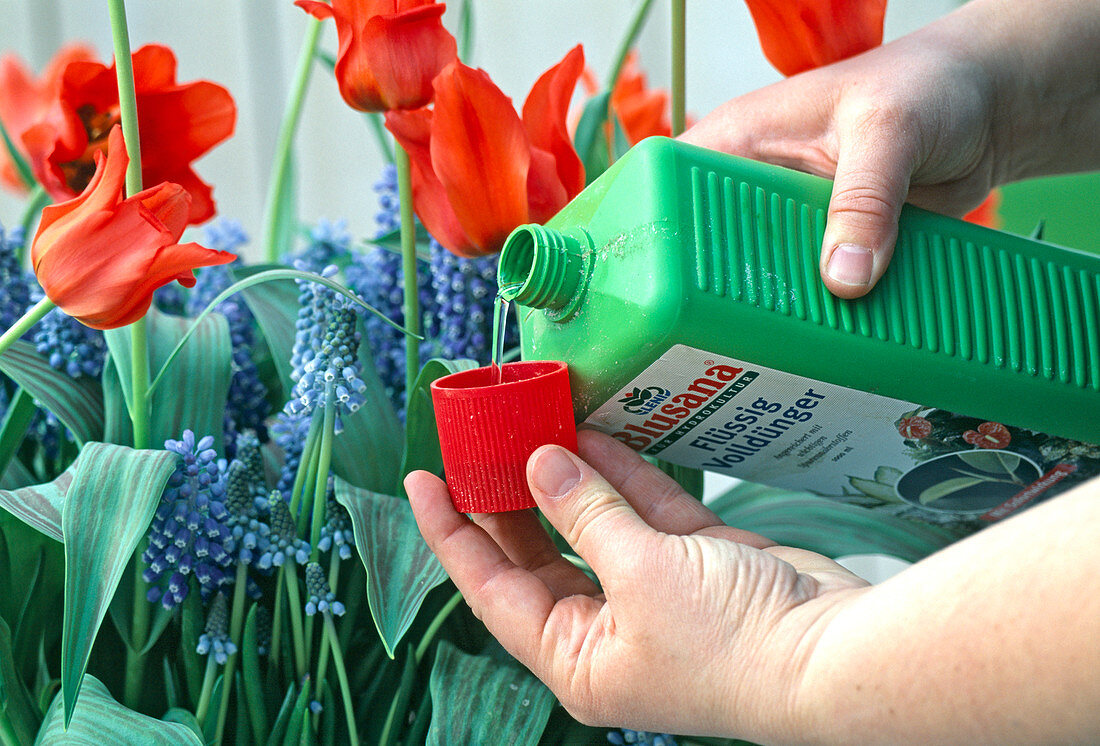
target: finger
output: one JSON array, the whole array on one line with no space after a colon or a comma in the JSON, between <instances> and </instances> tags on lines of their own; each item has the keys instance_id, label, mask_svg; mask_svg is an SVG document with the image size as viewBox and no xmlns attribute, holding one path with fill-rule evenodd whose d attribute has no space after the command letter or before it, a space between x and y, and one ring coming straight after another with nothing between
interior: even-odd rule
<instances>
[{"instance_id":1,"label":"finger","mask_svg":"<svg viewBox=\"0 0 1100 746\"><path fill-rule=\"evenodd\" d=\"M527 477L533 496L547 518L594 571L606 589L613 585L615 580L629 573L632 561L637 559L646 542L654 533L624 498L609 485L596 471L577 456L558 446L546 445L536 450L527 462Z\"/></svg>"},{"instance_id":2,"label":"finger","mask_svg":"<svg viewBox=\"0 0 1100 746\"><path fill-rule=\"evenodd\" d=\"M529 510L487 514L473 514L469 517L491 536L515 565L533 574L546 584L554 596L558 599L577 594L592 595L599 593L599 588L587 575L563 557L534 512Z\"/></svg>"},{"instance_id":3,"label":"finger","mask_svg":"<svg viewBox=\"0 0 1100 746\"><path fill-rule=\"evenodd\" d=\"M532 659L539 653L541 632L557 601L547 586L532 574L516 566L486 532L454 509L445 484L435 476L419 470L408 475L404 483L420 532L475 614L509 651L525 662Z\"/></svg>"},{"instance_id":4,"label":"finger","mask_svg":"<svg viewBox=\"0 0 1100 746\"><path fill-rule=\"evenodd\" d=\"M624 497L644 521L656 530L671 534L688 535L708 528L724 526L722 520L697 499L686 493L674 479L645 460L641 455L616 439L594 430L580 430L578 434L578 449L582 458L604 477L611 487ZM773 545L771 541L754 533L731 528L723 533L723 537L760 548Z\"/></svg>"},{"instance_id":5,"label":"finger","mask_svg":"<svg viewBox=\"0 0 1100 746\"><path fill-rule=\"evenodd\" d=\"M880 279L891 259L898 232L898 219L908 192L914 157L906 143L904 127L884 113L865 114L851 124L841 123L836 173L824 236L820 267L824 282L831 292L842 298L854 298L866 294Z\"/></svg>"}]
</instances>

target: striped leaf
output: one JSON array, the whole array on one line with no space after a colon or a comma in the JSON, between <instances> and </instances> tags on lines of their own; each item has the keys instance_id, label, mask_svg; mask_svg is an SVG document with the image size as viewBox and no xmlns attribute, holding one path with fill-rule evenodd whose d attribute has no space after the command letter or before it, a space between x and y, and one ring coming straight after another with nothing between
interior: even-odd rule
<instances>
[{"instance_id":1,"label":"striped leaf","mask_svg":"<svg viewBox=\"0 0 1100 746\"><path fill-rule=\"evenodd\" d=\"M489 743L512 746L536 745L544 731L555 701L551 691L526 669L502 655L494 656L465 654L445 640L439 643L430 677L429 686L433 710L426 744L435 745Z\"/></svg>"},{"instance_id":2,"label":"striped leaf","mask_svg":"<svg viewBox=\"0 0 1100 746\"><path fill-rule=\"evenodd\" d=\"M346 507L353 523L356 547L367 573L367 594L369 607L385 649L392 660L398 643L413 621L424 599L431 590L447 578L446 573L419 533L409 504L404 500L358 488L337 477L335 484L336 500Z\"/></svg>"},{"instance_id":3,"label":"striped leaf","mask_svg":"<svg viewBox=\"0 0 1100 746\"><path fill-rule=\"evenodd\" d=\"M72 482L77 464L75 461L68 469L51 482L12 490L0 490L0 506L25 523L59 542L63 542L62 523L62 507L65 496Z\"/></svg>"},{"instance_id":4,"label":"striped leaf","mask_svg":"<svg viewBox=\"0 0 1100 746\"><path fill-rule=\"evenodd\" d=\"M32 699L23 682L15 665L12 634L5 620L0 617L0 715L6 717L13 735L16 739L16 743L28 743L34 735L37 724L37 713Z\"/></svg>"},{"instance_id":5,"label":"striped leaf","mask_svg":"<svg viewBox=\"0 0 1100 746\"><path fill-rule=\"evenodd\" d=\"M715 498L709 505L726 524L761 534L781 544L810 550L831 557L853 554L885 554L914 563L961 537L941 527L908 520L859 506L845 504L828 498L743 482Z\"/></svg>"},{"instance_id":6,"label":"striped leaf","mask_svg":"<svg viewBox=\"0 0 1100 746\"><path fill-rule=\"evenodd\" d=\"M367 386L364 405L355 413L341 415L344 431L335 440L333 446L333 469L336 474L357 487L384 492L394 491L398 483L402 436L401 425L379 378L367 345L362 343L359 352L361 376ZM263 286L244 287L241 291L267 341L282 381L285 397L289 399L293 391L290 364L299 305L297 288L291 279L276 279L264 282ZM234 275L245 280L275 271L270 265L237 269Z\"/></svg>"},{"instance_id":7,"label":"striped leaf","mask_svg":"<svg viewBox=\"0 0 1100 746\"><path fill-rule=\"evenodd\" d=\"M0 424L0 473L4 473L22 442L36 409L31 395L23 388L17 387Z\"/></svg>"},{"instance_id":8,"label":"striped leaf","mask_svg":"<svg viewBox=\"0 0 1100 746\"><path fill-rule=\"evenodd\" d=\"M30 343L18 340L0 356L0 369L30 394L43 407L55 415L73 434L79 444L102 438L104 410L101 388L96 380L86 377L74 379L65 373L52 368L44 357L40 355Z\"/></svg>"},{"instance_id":9,"label":"striped leaf","mask_svg":"<svg viewBox=\"0 0 1100 746\"><path fill-rule=\"evenodd\" d=\"M107 689L98 679L89 675L86 679L80 703L67 724L61 694L54 698L35 742L36 746L49 746L64 744L110 744L114 746L203 746L203 741L188 725L178 722L166 722L130 710L114 700Z\"/></svg>"},{"instance_id":10,"label":"striped leaf","mask_svg":"<svg viewBox=\"0 0 1100 746\"><path fill-rule=\"evenodd\" d=\"M75 464L75 472L61 507L66 563L61 675L65 723L72 717L92 646L120 579L139 541L147 531L165 485L176 464L177 455L166 451L136 450L112 444L90 443L84 446Z\"/></svg>"},{"instance_id":11,"label":"striped leaf","mask_svg":"<svg viewBox=\"0 0 1100 746\"><path fill-rule=\"evenodd\" d=\"M218 313L210 314L199 322L184 346L177 352L176 347L193 326L190 319L163 314L152 307L146 317L150 371L155 377L173 355L151 399L150 430L150 444L159 447L168 439L178 439L184 429L192 429L198 436L211 435L215 438L215 450L222 451L224 413L232 372L232 345L226 319ZM115 364L112 369L117 376L126 405L131 407L131 334L128 327L104 332Z\"/></svg>"},{"instance_id":12,"label":"striped leaf","mask_svg":"<svg viewBox=\"0 0 1100 746\"><path fill-rule=\"evenodd\" d=\"M477 367L476 361L464 359L448 360L433 358L425 363L418 376L411 394L408 398L405 447L401 465L401 474L407 474L415 470L425 470L442 477L443 466L430 389L431 383L445 375ZM402 495L405 488L401 485Z\"/></svg>"}]
</instances>

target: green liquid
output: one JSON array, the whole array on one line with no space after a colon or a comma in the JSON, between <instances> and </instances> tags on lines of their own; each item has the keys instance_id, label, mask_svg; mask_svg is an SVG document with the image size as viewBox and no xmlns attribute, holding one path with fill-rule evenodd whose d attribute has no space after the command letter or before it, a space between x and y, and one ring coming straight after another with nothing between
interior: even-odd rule
<instances>
[{"instance_id":1,"label":"green liquid","mask_svg":"<svg viewBox=\"0 0 1100 746\"><path fill-rule=\"evenodd\" d=\"M492 385L498 385L501 381L504 347L505 340L504 336L507 314L511 298L515 295L523 283L514 283L500 287L497 294L493 324L492 349Z\"/></svg>"}]
</instances>

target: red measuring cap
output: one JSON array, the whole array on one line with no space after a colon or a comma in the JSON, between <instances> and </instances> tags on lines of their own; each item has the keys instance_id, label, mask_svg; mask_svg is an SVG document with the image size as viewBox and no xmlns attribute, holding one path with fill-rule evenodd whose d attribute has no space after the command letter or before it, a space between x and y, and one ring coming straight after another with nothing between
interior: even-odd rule
<instances>
[{"instance_id":1,"label":"red measuring cap","mask_svg":"<svg viewBox=\"0 0 1100 746\"><path fill-rule=\"evenodd\" d=\"M430 384L447 484L457 511L465 513L489 513L523 509L536 506L525 477L528 457L542 444L556 444L577 452L576 430L566 363L557 361L521 361L503 364L499 383L494 383L494 369L490 366L458 372L438 379Z\"/></svg>"}]
</instances>

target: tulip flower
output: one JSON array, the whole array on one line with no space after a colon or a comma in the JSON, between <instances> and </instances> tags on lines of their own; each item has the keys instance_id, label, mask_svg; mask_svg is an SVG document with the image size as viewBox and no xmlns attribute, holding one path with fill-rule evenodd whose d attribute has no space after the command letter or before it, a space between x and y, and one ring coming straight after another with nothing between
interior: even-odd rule
<instances>
[{"instance_id":1,"label":"tulip flower","mask_svg":"<svg viewBox=\"0 0 1100 746\"><path fill-rule=\"evenodd\" d=\"M146 45L132 54L141 145L143 182L147 184L174 183L187 190L191 199L187 223L201 223L216 213L211 187L199 178L190 164L233 133L236 116L235 103L226 88L206 80L180 84L176 80L176 60L172 50L160 45ZM22 137L37 179L57 202L82 193L96 169L95 154L108 146L108 133L120 120L116 70L94 61L71 61L63 71L56 101L43 121L26 131Z\"/></svg>"},{"instance_id":2,"label":"tulip flower","mask_svg":"<svg viewBox=\"0 0 1100 746\"><path fill-rule=\"evenodd\" d=\"M442 25L442 15L446 6L430 0L333 0L332 6L315 0L298 0L294 3L318 19L334 18L336 25L339 43L335 73L341 94L349 105L357 110L380 112L395 109L415 109L428 104L432 96L432 79L449 63L456 59L456 40Z\"/></svg>"},{"instance_id":3,"label":"tulip flower","mask_svg":"<svg viewBox=\"0 0 1100 746\"><path fill-rule=\"evenodd\" d=\"M21 146L23 133L45 116L50 106L57 98L63 71L69 62L94 59L94 52L86 46L75 44L60 49L37 79L15 54L7 54L0 58L0 119L14 146L26 157ZM0 147L0 182L15 191L24 192L26 188L5 148Z\"/></svg>"},{"instance_id":4,"label":"tulip flower","mask_svg":"<svg viewBox=\"0 0 1100 746\"><path fill-rule=\"evenodd\" d=\"M886 0L745 0L754 20L765 56L783 74L789 76L853 56L881 44Z\"/></svg>"},{"instance_id":5,"label":"tulip flower","mask_svg":"<svg viewBox=\"0 0 1100 746\"><path fill-rule=\"evenodd\" d=\"M569 101L584 64L583 49L578 45L537 80L518 116L510 100L482 70L471 68L457 61L447 66L433 81L435 108L387 112L386 126L410 155L415 210L429 232L444 246L459 256L470 257L498 252L509 232L522 223L547 221L584 187L584 168L568 134L566 123Z\"/></svg>"},{"instance_id":6,"label":"tulip flower","mask_svg":"<svg viewBox=\"0 0 1100 746\"><path fill-rule=\"evenodd\" d=\"M195 284L194 268L228 263L237 258L229 252L209 250L194 243L180 244L179 239L187 224L191 206L189 192L178 184L162 183L124 199L125 173L129 162L120 126L115 125L108 134L107 153L95 152L95 171L87 187L77 198L45 208L31 250L32 267L47 297L70 316L95 329L117 328L134 322L148 311L154 290L174 280L189 288Z\"/></svg>"},{"instance_id":7,"label":"tulip flower","mask_svg":"<svg viewBox=\"0 0 1100 746\"><path fill-rule=\"evenodd\" d=\"M669 110L669 95L664 89L652 89L648 87L646 77L639 66L637 52L631 51L627 55L611 93L610 102L611 108L621 125L630 145L634 145L648 136L671 136L671 129Z\"/></svg>"}]
</instances>

